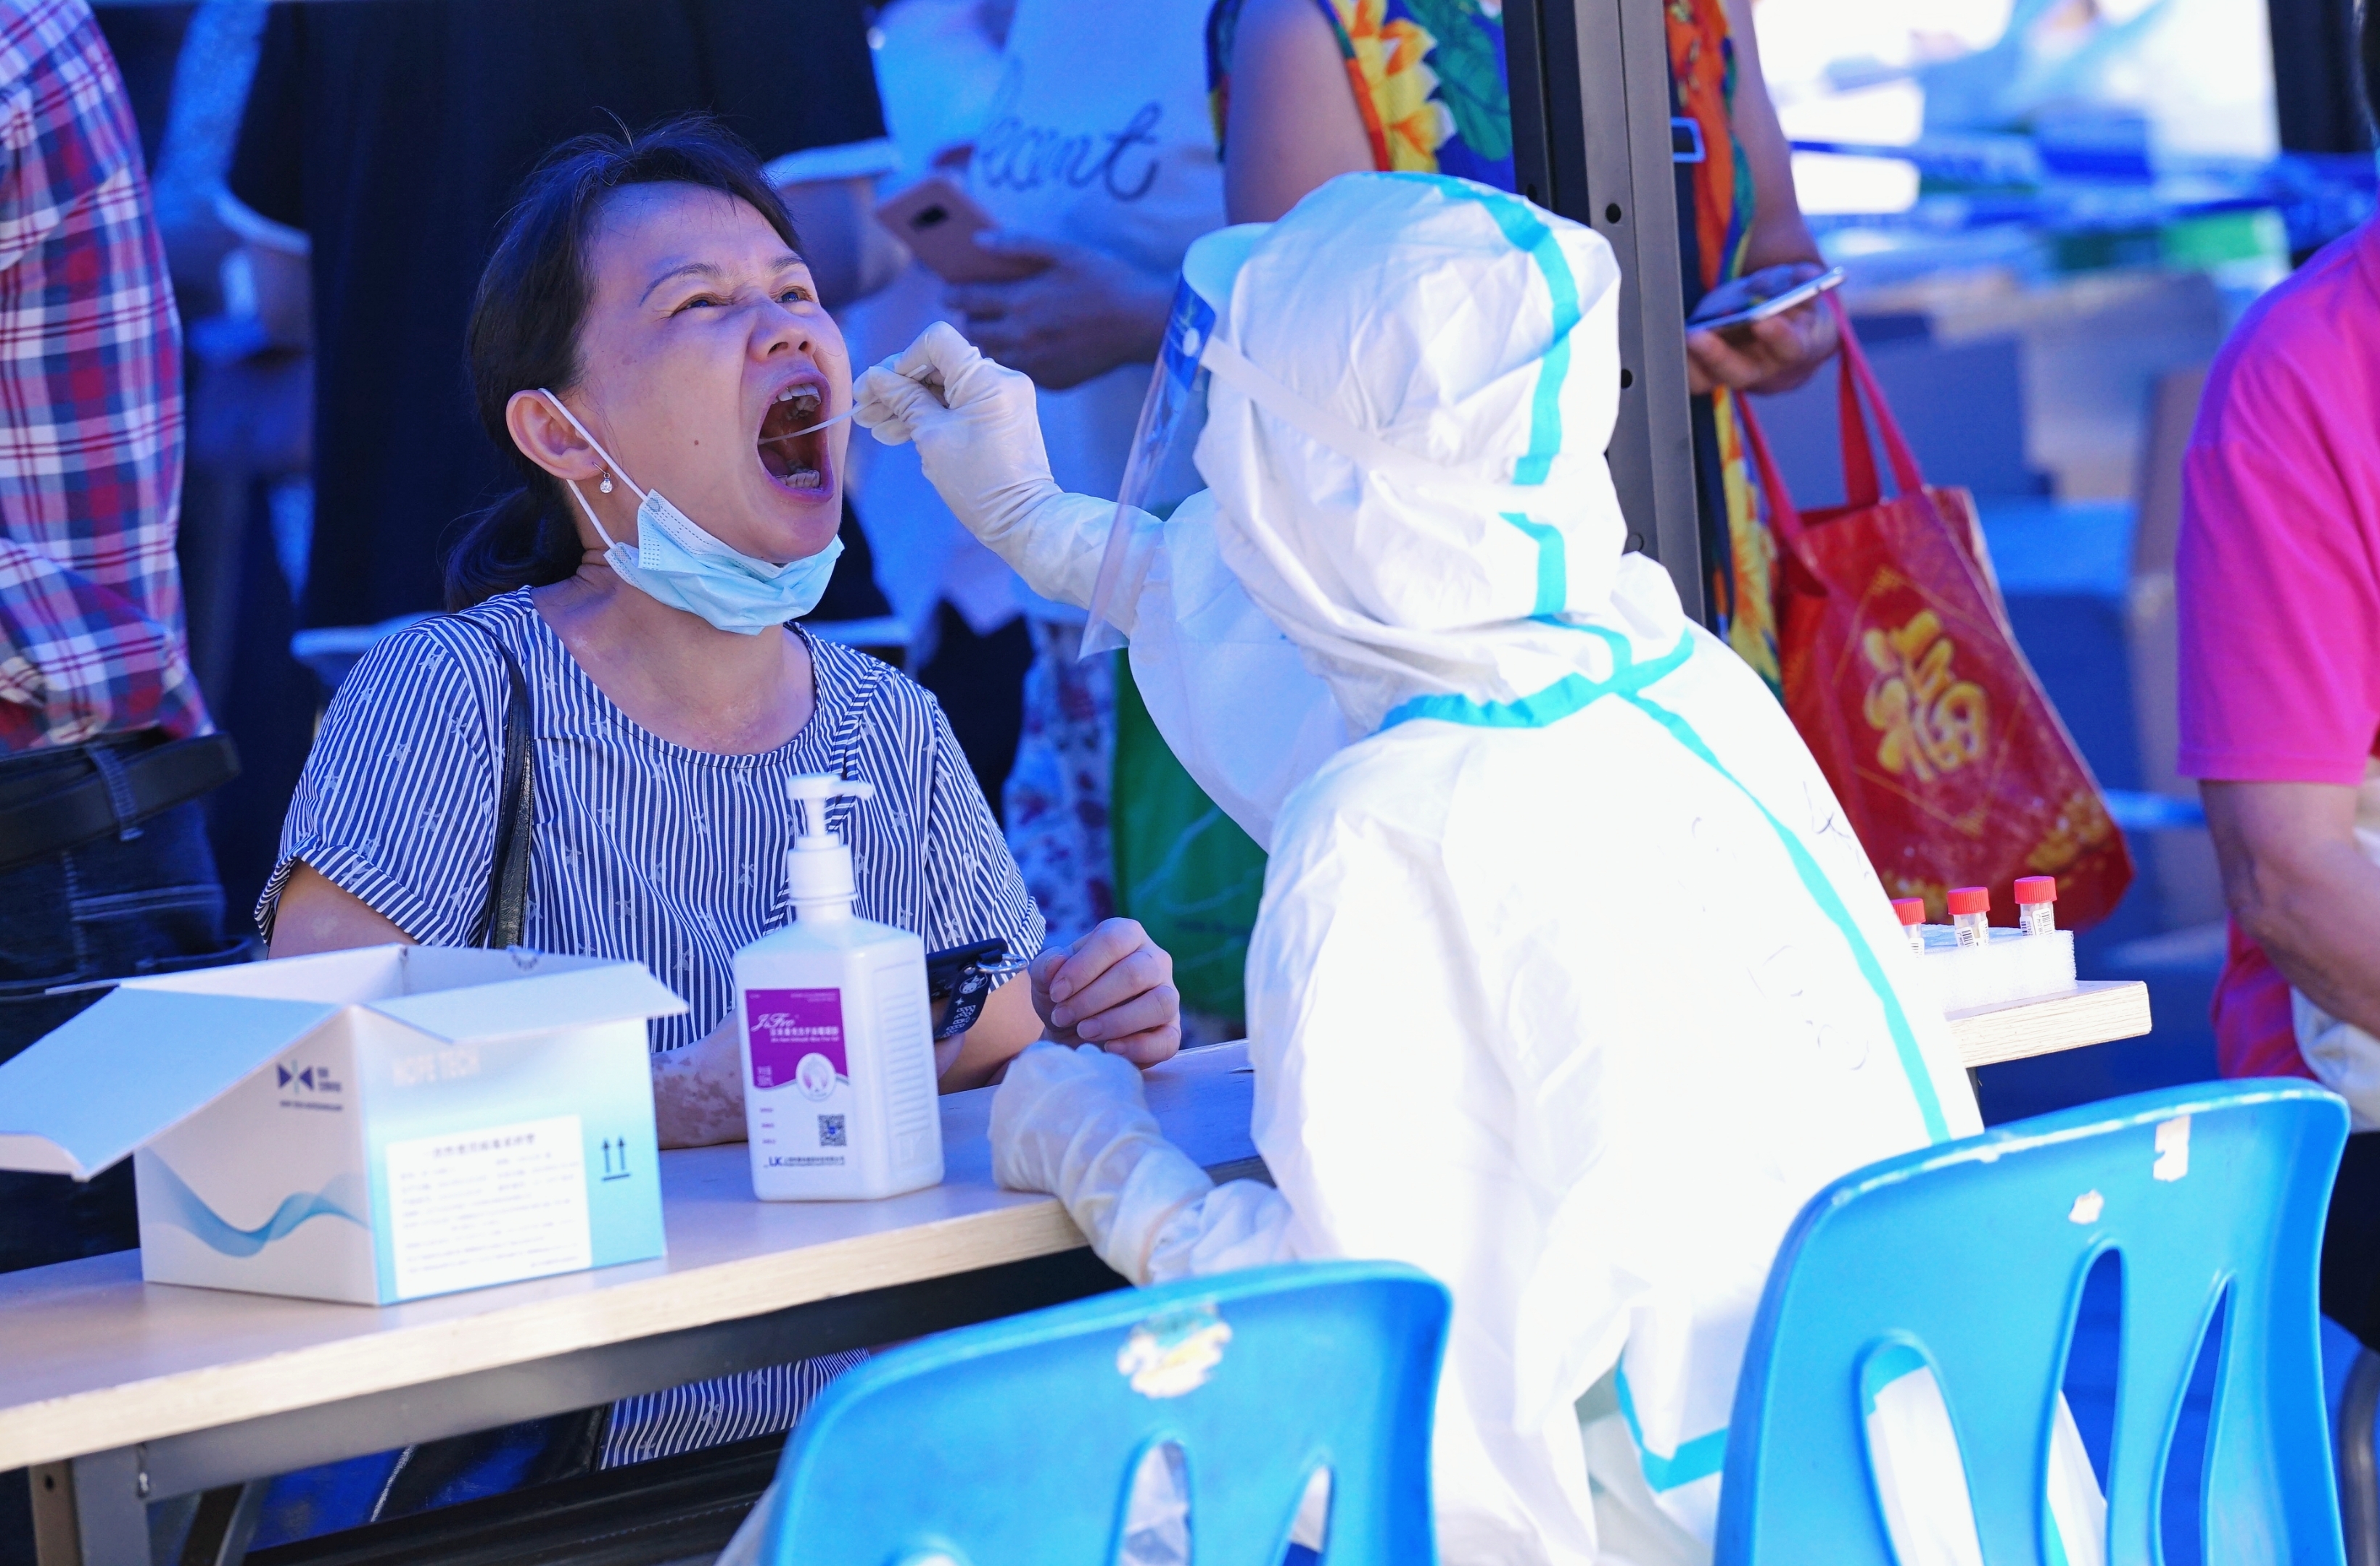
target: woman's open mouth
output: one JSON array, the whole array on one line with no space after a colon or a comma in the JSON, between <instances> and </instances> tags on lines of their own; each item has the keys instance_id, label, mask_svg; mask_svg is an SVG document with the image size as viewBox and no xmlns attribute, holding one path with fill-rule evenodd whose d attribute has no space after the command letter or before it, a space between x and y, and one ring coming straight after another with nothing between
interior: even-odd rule
<instances>
[{"instance_id":1,"label":"woman's open mouth","mask_svg":"<svg viewBox=\"0 0 2380 1566\"><path fill-rule=\"evenodd\" d=\"M826 488L829 461L827 441L832 430L818 427L823 416L825 389L821 384L801 383L785 389L768 409L755 441L761 466L780 486L797 492L815 493Z\"/></svg>"}]
</instances>

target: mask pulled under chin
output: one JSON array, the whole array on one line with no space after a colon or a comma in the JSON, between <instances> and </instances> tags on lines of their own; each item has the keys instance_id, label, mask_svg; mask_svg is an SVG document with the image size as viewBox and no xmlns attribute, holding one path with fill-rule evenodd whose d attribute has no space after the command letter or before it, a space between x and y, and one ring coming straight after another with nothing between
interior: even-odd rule
<instances>
[{"instance_id":1,"label":"mask pulled under chin","mask_svg":"<svg viewBox=\"0 0 2380 1566\"><path fill-rule=\"evenodd\" d=\"M638 496L638 544L627 544L613 540L575 480L568 482L573 495L605 544L604 561L625 581L661 603L697 615L722 631L754 636L809 613L820 601L844 547L838 536L816 554L779 565L741 553L699 527L657 491L640 490L613 458L559 399L547 390L542 395Z\"/></svg>"},{"instance_id":2,"label":"mask pulled under chin","mask_svg":"<svg viewBox=\"0 0 2380 1566\"><path fill-rule=\"evenodd\" d=\"M700 528L658 492L648 491L638 512L640 544L632 545L608 540L605 561L623 580L661 602L697 615L721 630L754 636L807 614L820 601L844 547L839 536L816 554L778 566L740 553Z\"/></svg>"}]
</instances>

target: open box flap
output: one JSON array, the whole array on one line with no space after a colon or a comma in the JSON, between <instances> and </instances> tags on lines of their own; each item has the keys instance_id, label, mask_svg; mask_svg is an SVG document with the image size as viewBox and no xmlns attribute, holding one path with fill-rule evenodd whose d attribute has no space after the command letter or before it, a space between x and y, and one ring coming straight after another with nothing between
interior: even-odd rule
<instances>
[{"instance_id":1,"label":"open box flap","mask_svg":"<svg viewBox=\"0 0 2380 1566\"><path fill-rule=\"evenodd\" d=\"M64 1173L88 1180L210 1103L343 1009L328 1002L178 992L126 987L118 989L0 1066L0 1169Z\"/></svg>"},{"instance_id":2,"label":"open box flap","mask_svg":"<svg viewBox=\"0 0 2380 1566\"><path fill-rule=\"evenodd\" d=\"M261 962L239 962L161 975L128 977L120 980L121 989L162 992L218 995L346 1004L406 991L406 958L411 948L394 942L372 947L347 949Z\"/></svg>"},{"instance_id":3,"label":"open box flap","mask_svg":"<svg viewBox=\"0 0 2380 1566\"><path fill-rule=\"evenodd\" d=\"M370 1009L446 1041L491 1038L678 1014L689 1010L686 1002L656 980L640 963L616 963L368 1002Z\"/></svg>"}]
</instances>

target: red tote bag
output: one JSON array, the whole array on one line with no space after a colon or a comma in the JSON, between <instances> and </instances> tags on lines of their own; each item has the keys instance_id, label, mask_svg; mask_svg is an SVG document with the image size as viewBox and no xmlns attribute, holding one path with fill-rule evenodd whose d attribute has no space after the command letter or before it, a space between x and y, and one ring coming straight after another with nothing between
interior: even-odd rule
<instances>
[{"instance_id":1,"label":"red tote bag","mask_svg":"<svg viewBox=\"0 0 2380 1566\"><path fill-rule=\"evenodd\" d=\"M1737 399L1779 549L1779 632L1785 704L1892 896L1925 898L1930 920L1946 921L1948 888L1979 884L1992 889L1994 922L2014 923L2013 880L2027 875L2055 876L2061 928L2086 928L2111 913L2133 877L2131 856L2093 775L2014 640L1990 566L1973 499L1966 490L1927 487L1838 303L1829 297L1841 328L1840 413L1847 504L1804 514L1794 508L1746 399ZM1885 499L1863 408L1863 397L1882 437L1899 492Z\"/></svg>"}]
</instances>

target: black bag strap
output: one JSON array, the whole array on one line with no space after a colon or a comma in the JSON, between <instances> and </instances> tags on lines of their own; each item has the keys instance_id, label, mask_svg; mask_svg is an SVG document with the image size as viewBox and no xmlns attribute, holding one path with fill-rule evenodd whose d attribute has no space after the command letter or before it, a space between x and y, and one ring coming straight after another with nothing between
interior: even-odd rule
<instances>
[{"instance_id":1,"label":"black bag strap","mask_svg":"<svg viewBox=\"0 0 2380 1566\"><path fill-rule=\"evenodd\" d=\"M406 1447L385 1481L370 1516L376 1523L423 1511L448 1484L491 1458L498 1447L528 1438L535 1442L528 1469L516 1483L523 1487L582 1476L597 1470L608 1437L613 1406L605 1403L576 1412ZM528 866L535 827L534 713L529 684L516 657L495 632L478 622L456 616L455 623L471 626L489 639L504 665L507 680L501 779L495 838L482 922L484 947L504 948L520 944L524 929Z\"/></svg>"},{"instance_id":2,"label":"black bag strap","mask_svg":"<svg viewBox=\"0 0 2380 1566\"><path fill-rule=\"evenodd\" d=\"M483 947L505 948L521 943L524 931L528 868L535 827L535 791L534 712L528 681L516 655L492 629L474 621L457 616L455 623L471 626L488 638L504 664L508 683L504 717L504 743L495 838L480 927Z\"/></svg>"},{"instance_id":3,"label":"black bag strap","mask_svg":"<svg viewBox=\"0 0 2380 1566\"><path fill-rule=\"evenodd\" d=\"M896 671L875 658L861 655L852 659L851 689L836 692L829 732L830 770L845 780L859 777L858 756L867 719L873 712L875 693ZM831 680L839 686L846 673L839 667L832 676L820 674L821 642L805 627L795 626L811 656L814 686L819 711L823 714L829 707L827 687ZM849 813L855 802L844 796L829 802L829 829L839 831L847 844L850 840Z\"/></svg>"}]
</instances>

